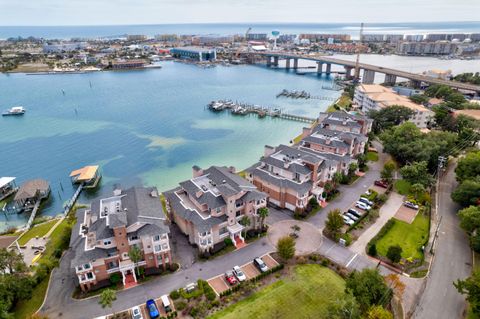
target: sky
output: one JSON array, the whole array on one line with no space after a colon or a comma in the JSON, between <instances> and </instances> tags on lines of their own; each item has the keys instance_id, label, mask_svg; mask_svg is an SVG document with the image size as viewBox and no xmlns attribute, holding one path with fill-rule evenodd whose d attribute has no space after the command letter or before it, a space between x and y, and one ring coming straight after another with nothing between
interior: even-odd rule
<instances>
[{"instance_id":1,"label":"sky","mask_svg":"<svg viewBox=\"0 0 480 319\"><path fill-rule=\"evenodd\" d=\"M198 23L285 22L313 22L317 23L346 22L419 22L480 21L480 0L285 0L92 0L0 0L0 25L96 25L141 24Z\"/></svg>"}]
</instances>

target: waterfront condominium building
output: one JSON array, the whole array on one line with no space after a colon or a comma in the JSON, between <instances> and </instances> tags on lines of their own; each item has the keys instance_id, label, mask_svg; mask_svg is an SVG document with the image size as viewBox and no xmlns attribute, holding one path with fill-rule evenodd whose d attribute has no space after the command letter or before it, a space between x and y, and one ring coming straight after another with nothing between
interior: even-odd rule
<instances>
[{"instance_id":1,"label":"waterfront condominium building","mask_svg":"<svg viewBox=\"0 0 480 319\"><path fill-rule=\"evenodd\" d=\"M229 237L237 248L244 245L244 239L242 233L245 227L250 228L259 226L258 210L267 205L267 195L257 190L255 186L235 173L235 168L213 166L204 170L194 165L192 179L180 183L180 186L164 193L167 204L167 209L173 222L175 222L183 233L187 235L190 243L197 246L201 253L217 251L225 246L224 240ZM250 219L250 226L243 226L241 222L245 215Z\"/></svg>"},{"instance_id":2,"label":"waterfront condominium building","mask_svg":"<svg viewBox=\"0 0 480 319\"><path fill-rule=\"evenodd\" d=\"M398 94L390 88L385 87L381 85L371 84L370 85L362 84L356 87L354 97L353 103L357 105L366 115L369 111L373 110L377 111L393 105L400 105L411 109L414 113L409 121L415 124L419 128L426 128L434 114L433 112L422 105L413 102L408 98Z\"/></svg>"},{"instance_id":3,"label":"waterfront condominium building","mask_svg":"<svg viewBox=\"0 0 480 319\"><path fill-rule=\"evenodd\" d=\"M450 55L455 54L458 46L458 44L453 42L447 41L438 41L434 42L400 42L397 44L396 51L398 54L409 55Z\"/></svg>"},{"instance_id":4,"label":"waterfront condominium building","mask_svg":"<svg viewBox=\"0 0 480 319\"><path fill-rule=\"evenodd\" d=\"M212 61L216 60L216 50L213 48L190 47L189 47L175 47L170 50L170 52L174 57L182 59L187 59L201 62L204 61Z\"/></svg>"},{"instance_id":5,"label":"waterfront condominium building","mask_svg":"<svg viewBox=\"0 0 480 319\"><path fill-rule=\"evenodd\" d=\"M322 123L319 124L312 128L304 128L300 145L307 148L323 153L330 153L342 156L348 155L354 157L359 154L364 153L365 147L368 140L367 136L363 134L346 131L329 129ZM350 122L345 122L345 124L349 123L353 126L356 126L357 122L352 121Z\"/></svg>"},{"instance_id":6,"label":"waterfront condominium building","mask_svg":"<svg viewBox=\"0 0 480 319\"><path fill-rule=\"evenodd\" d=\"M320 112L318 119L318 126L334 131L338 131L354 133L363 135L367 135L371 130L373 121L365 116L355 115L349 113L343 112L333 112L329 113L325 112Z\"/></svg>"},{"instance_id":7,"label":"waterfront condominium building","mask_svg":"<svg viewBox=\"0 0 480 319\"><path fill-rule=\"evenodd\" d=\"M281 208L286 208L293 211L297 209L301 210L305 209L310 198L314 197L319 201L324 201L324 185L331 180L336 172L348 172L348 165L353 161L350 156L342 156L334 154L320 153L304 147L294 147L283 145L277 147L265 146L265 154L259 162L248 169L246 178L261 190L267 194L270 203Z\"/></svg>"},{"instance_id":8,"label":"waterfront condominium building","mask_svg":"<svg viewBox=\"0 0 480 319\"><path fill-rule=\"evenodd\" d=\"M116 189L112 197L98 199L92 202L90 207L76 212L77 222L72 231L70 245L73 255L71 266L74 270L80 286L83 291L102 287L110 284L109 278L112 274L121 273L123 285L134 284L137 280L135 273L135 267L143 267L146 273L155 273L168 268L172 261L169 240L169 228L162 207L157 189L153 187L134 187L123 191ZM141 252L141 260L135 263L128 255L135 245Z\"/></svg>"}]
</instances>

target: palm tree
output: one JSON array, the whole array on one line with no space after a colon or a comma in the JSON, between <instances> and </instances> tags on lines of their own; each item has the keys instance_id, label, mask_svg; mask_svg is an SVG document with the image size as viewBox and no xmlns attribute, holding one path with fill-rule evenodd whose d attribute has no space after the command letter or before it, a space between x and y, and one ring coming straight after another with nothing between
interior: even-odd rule
<instances>
[{"instance_id":1,"label":"palm tree","mask_svg":"<svg viewBox=\"0 0 480 319\"><path fill-rule=\"evenodd\" d=\"M243 216L239 223L244 226L244 231L243 229L244 235L244 239L246 236L246 228L250 226L251 222L250 218L248 216L244 215Z\"/></svg>"},{"instance_id":2,"label":"palm tree","mask_svg":"<svg viewBox=\"0 0 480 319\"><path fill-rule=\"evenodd\" d=\"M269 213L269 211L267 207L263 207L259 209L258 210L257 212L260 217L260 221L261 229L263 230L266 217L268 217Z\"/></svg>"},{"instance_id":3,"label":"palm tree","mask_svg":"<svg viewBox=\"0 0 480 319\"><path fill-rule=\"evenodd\" d=\"M138 262L141 261L142 257L142 253L140 249L135 245L133 246L132 246L128 253L130 259L134 262L134 266L137 274L137 276L139 276L138 267Z\"/></svg>"},{"instance_id":4,"label":"palm tree","mask_svg":"<svg viewBox=\"0 0 480 319\"><path fill-rule=\"evenodd\" d=\"M114 300L115 302L116 298L116 294L115 290L107 288L108 289L103 290L101 294L100 293L99 303L102 307L103 308L108 307L113 309L112 306Z\"/></svg>"}]
</instances>

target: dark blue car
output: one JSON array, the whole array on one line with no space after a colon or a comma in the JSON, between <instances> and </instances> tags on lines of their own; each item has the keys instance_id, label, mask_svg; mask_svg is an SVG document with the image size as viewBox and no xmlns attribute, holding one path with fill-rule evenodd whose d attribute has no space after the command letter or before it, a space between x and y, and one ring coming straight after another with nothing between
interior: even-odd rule
<instances>
[{"instance_id":1,"label":"dark blue car","mask_svg":"<svg viewBox=\"0 0 480 319\"><path fill-rule=\"evenodd\" d=\"M159 318L159 312L155 302L153 299L151 299L146 302L146 307L149 313L150 318L154 319L155 318Z\"/></svg>"}]
</instances>

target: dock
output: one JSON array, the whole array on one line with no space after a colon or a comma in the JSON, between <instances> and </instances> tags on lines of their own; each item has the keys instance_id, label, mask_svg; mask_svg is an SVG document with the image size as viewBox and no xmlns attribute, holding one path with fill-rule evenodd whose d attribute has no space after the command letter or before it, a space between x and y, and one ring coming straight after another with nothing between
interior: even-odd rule
<instances>
[{"instance_id":1,"label":"dock","mask_svg":"<svg viewBox=\"0 0 480 319\"><path fill-rule=\"evenodd\" d=\"M285 89L275 96L278 97L276 98L283 97L298 99L315 99L320 100L335 101L336 99L337 98L326 96L315 96L303 90L301 91L290 91Z\"/></svg>"},{"instance_id":2,"label":"dock","mask_svg":"<svg viewBox=\"0 0 480 319\"><path fill-rule=\"evenodd\" d=\"M25 227L26 230L30 229L37 213L41 203L42 199L39 198L35 203L28 221Z\"/></svg>"},{"instance_id":3,"label":"dock","mask_svg":"<svg viewBox=\"0 0 480 319\"><path fill-rule=\"evenodd\" d=\"M257 114L259 118L263 118L267 116L274 118L279 118L289 120L302 122L307 123L314 123L317 119L308 117L285 113L281 109L277 108L266 107L244 103L234 102L230 100L219 100L210 102L207 106L209 110L216 112L220 112L225 110L229 111L234 115L240 115Z\"/></svg>"},{"instance_id":4,"label":"dock","mask_svg":"<svg viewBox=\"0 0 480 319\"><path fill-rule=\"evenodd\" d=\"M64 205L64 210L63 215L66 216L70 211L75 204L78 198L84 187L84 183L80 184L75 192L68 202Z\"/></svg>"}]
</instances>

